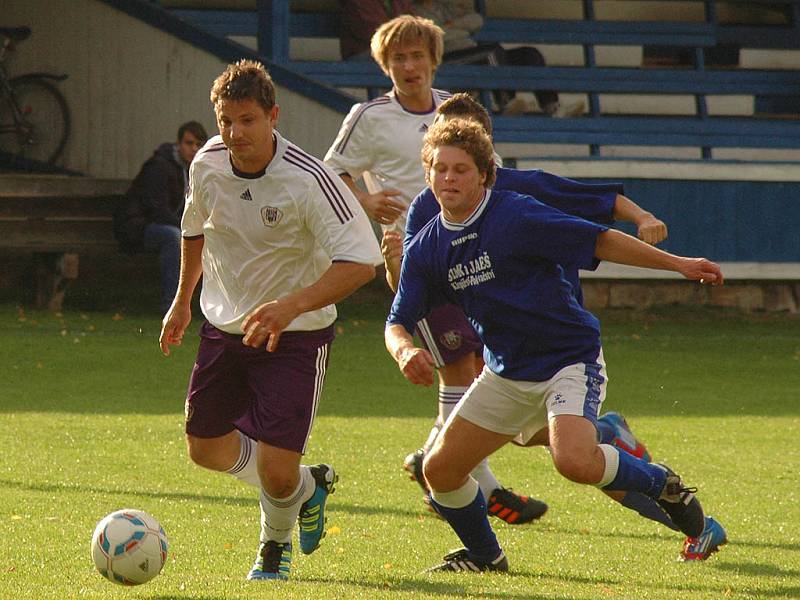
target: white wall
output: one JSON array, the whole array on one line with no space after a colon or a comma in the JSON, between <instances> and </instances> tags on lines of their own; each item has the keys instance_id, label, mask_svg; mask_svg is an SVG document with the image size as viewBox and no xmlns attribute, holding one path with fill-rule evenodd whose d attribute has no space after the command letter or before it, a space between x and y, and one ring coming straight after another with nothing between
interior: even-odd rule
<instances>
[{"instance_id":1,"label":"white wall","mask_svg":"<svg viewBox=\"0 0 800 600\"><path fill-rule=\"evenodd\" d=\"M102 178L131 178L159 143L174 140L178 125L188 120L200 120L211 134L216 132L209 96L210 85L226 65L219 59L96 0L3 0L3 26L29 25L33 31L31 38L21 43L10 58L9 67L12 75L32 71L45 71L68 74L69 78L58 85L67 98L72 114L72 135L61 165ZM277 95L281 110L279 128L282 134L313 154L322 156L331 143L341 123L343 115L278 86Z\"/></svg>"}]
</instances>

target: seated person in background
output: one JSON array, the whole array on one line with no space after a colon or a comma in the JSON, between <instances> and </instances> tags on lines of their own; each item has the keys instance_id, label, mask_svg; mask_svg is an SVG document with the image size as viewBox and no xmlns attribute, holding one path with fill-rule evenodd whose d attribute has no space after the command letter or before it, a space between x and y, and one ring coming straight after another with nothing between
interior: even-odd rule
<instances>
[{"instance_id":1,"label":"seated person in background","mask_svg":"<svg viewBox=\"0 0 800 600\"><path fill-rule=\"evenodd\" d=\"M185 190L188 184L188 170L192 159L208 138L205 128L195 120L180 125L176 143L162 143L143 165L128 190L125 201L120 204L114 216L114 232L122 250L131 253L138 251L156 251L159 255L161 286L161 308L164 313L168 310L176 291L179 277L181 236L180 223L184 207Z\"/></svg>"},{"instance_id":2,"label":"seated person in background","mask_svg":"<svg viewBox=\"0 0 800 600\"><path fill-rule=\"evenodd\" d=\"M340 47L342 59L347 60L356 60L371 61L370 42L374 33L380 25L402 14L415 14L411 0L340 0L341 9L340 34Z\"/></svg>"},{"instance_id":3,"label":"seated person in background","mask_svg":"<svg viewBox=\"0 0 800 600\"><path fill-rule=\"evenodd\" d=\"M475 10L473 0L414 0L414 11L419 15L430 19L445 30L443 63L527 66L545 66L545 60L540 51L528 45L505 50L499 43L477 43L471 36L483 26L483 17ZM581 101L565 106L561 105L558 92L550 90L538 90L533 92L539 107L546 114L556 117L575 117L582 113L585 105ZM516 94L514 90L494 90L493 95L499 111L505 115L516 115L534 110L534 106Z\"/></svg>"}]
</instances>

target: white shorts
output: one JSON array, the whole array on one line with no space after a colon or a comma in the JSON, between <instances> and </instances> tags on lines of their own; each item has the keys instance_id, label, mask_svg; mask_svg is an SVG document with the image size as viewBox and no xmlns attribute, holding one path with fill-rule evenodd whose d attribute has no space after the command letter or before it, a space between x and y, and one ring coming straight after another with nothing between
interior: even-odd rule
<instances>
[{"instance_id":1,"label":"white shorts","mask_svg":"<svg viewBox=\"0 0 800 600\"><path fill-rule=\"evenodd\" d=\"M547 426L550 418L560 415L571 415L584 416L595 424L606 393L607 375L601 351L596 362L574 364L563 368L549 380L540 382L516 381L500 377L485 367L454 410L450 418L457 415L485 429L498 433L515 436L514 441L524 446L535 433Z\"/></svg>"}]
</instances>

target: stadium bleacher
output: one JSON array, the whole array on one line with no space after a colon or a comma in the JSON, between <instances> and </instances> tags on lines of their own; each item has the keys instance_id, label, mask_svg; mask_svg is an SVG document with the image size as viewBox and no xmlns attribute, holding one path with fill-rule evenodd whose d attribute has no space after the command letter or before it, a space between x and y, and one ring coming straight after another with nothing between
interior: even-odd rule
<instances>
[{"instance_id":1,"label":"stadium bleacher","mask_svg":"<svg viewBox=\"0 0 800 600\"><path fill-rule=\"evenodd\" d=\"M740 40L746 48L770 48L773 53L797 48L800 37L797 20L799 1L783 0L759 3L769 13L762 23L741 24L741 8L745 3L704 0L616 2L593 0L560 3L562 12L569 7L569 19L552 9L548 14L557 18L524 18L524 8L490 0L476 2L486 22L475 38L486 42L545 44L552 48L580 47L581 63L564 66L558 63L558 49L547 67L493 67L489 77L485 66L441 65L435 83L440 88L475 90L488 102L490 89L553 89L587 99L588 111L578 118L553 120L536 113L525 118L496 118L495 139L500 144L537 144L536 156L575 152L570 146L584 146L589 157L603 157L603 146L615 146L615 157L626 154L618 148L631 147L630 157L642 158L642 148L675 147L688 149L680 158L716 159L715 149L742 149L763 160L762 148L795 151L788 158L800 157L800 122L797 109L790 114L765 116L754 112L757 97L763 106L789 106L800 101L800 78L793 68L715 68L704 63L706 49ZM331 55L312 60L295 60L290 46L293 38L333 40L338 37L338 16L335 2L264 3L258 12L254 3L240 2L237 10L214 8L214 2L164 1L174 14L219 35L240 39L268 40L261 49L275 61L314 80L349 91L362 88L369 97L391 87L388 80L373 63L343 62ZM648 45L667 45L691 50L694 64L688 67L611 66L598 64L596 47L610 46L638 48ZM729 103L723 103L722 115L712 107L722 99L740 100L732 115ZM672 99L684 105L685 114L671 114ZM554 4L543 2L533 10L542 13ZM525 160L526 149L506 158ZM259 22L270 28L259 33Z\"/></svg>"}]
</instances>

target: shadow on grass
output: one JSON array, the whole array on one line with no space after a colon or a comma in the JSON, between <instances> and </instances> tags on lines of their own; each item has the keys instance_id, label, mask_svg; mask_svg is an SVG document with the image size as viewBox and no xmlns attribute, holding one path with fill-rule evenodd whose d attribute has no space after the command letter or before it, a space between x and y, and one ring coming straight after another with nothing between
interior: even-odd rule
<instances>
[{"instance_id":1,"label":"shadow on grass","mask_svg":"<svg viewBox=\"0 0 800 600\"><path fill-rule=\"evenodd\" d=\"M794 569L783 569L772 564L765 564L749 562L715 562L713 566L717 570L743 574L751 576L776 578L786 580L800 577L800 570ZM746 543L742 545L765 547L774 547L781 550L792 549L800 549L800 545L795 545L795 548L787 548L786 545L760 544ZM800 596L789 596L792 597L800 597Z\"/></svg>"},{"instance_id":2,"label":"shadow on grass","mask_svg":"<svg viewBox=\"0 0 800 600\"><path fill-rule=\"evenodd\" d=\"M168 595L158 595L150 597L149 596L150 600L186 600L190 598L192 600L231 600L231 596L202 596L188 595L184 596Z\"/></svg>"},{"instance_id":3,"label":"shadow on grass","mask_svg":"<svg viewBox=\"0 0 800 600\"><path fill-rule=\"evenodd\" d=\"M501 598L533 600L541 600L552 596L535 595L528 591L518 593L495 590L488 592L478 592L473 589L468 589L462 585L444 582L430 581L415 579L391 579L382 583L357 579L332 581L329 579L309 578L303 579L303 583L307 583L322 587L334 586L339 587L348 585L366 590L372 590L378 592L411 592L420 598L431 598L439 596L461 596L473 598L485 598L490 599ZM481 575L469 573L461 576L468 577L497 577L501 578L512 577L517 574L491 574ZM319 596L325 597L327 593L323 592ZM431 577L439 576L432 573ZM592 597L586 596L587 600Z\"/></svg>"},{"instance_id":4,"label":"shadow on grass","mask_svg":"<svg viewBox=\"0 0 800 600\"><path fill-rule=\"evenodd\" d=\"M145 491L141 490L131 491L93 486L46 483L36 484L0 478L0 487L15 488L20 490L53 493L71 492L116 495L127 495L151 498L166 498L174 500L187 500L217 504L251 506L257 501L254 488L252 498L233 496L217 496L180 492ZM639 540L673 539L680 540L682 536L665 530L663 533L635 533L596 531L586 532L583 528L555 527L545 522L529 525L538 529L540 534L549 534ZM421 516L435 517L429 513L420 511L379 506L367 506L339 501L333 496L329 505L332 510L357 515L383 515L404 516L416 519ZM749 574L779 577L800 577L800 570L785 570L773 566L748 563L714 563L715 567L722 570L743 571ZM800 543L774 543L751 540L734 540L733 544L737 546L773 549L783 551L800 551ZM510 526L499 523L493 523L498 532Z\"/></svg>"},{"instance_id":5,"label":"shadow on grass","mask_svg":"<svg viewBox=\"0 0 800 600\"><path fill-rule=\"evenodd\" d=\"M94 494L121 495L150 498L194 501L215 504L234 505L248 507L258 503L258 497L253 487L253 498L233 496L216 496L183 492L165 492L159 491L129 490L82 485L54 484L33 484L12 480L0 479L0 489L4 487L28 491L51 493L75 492L81 494L90 493ZM382 515L403 516L414 518L419 516L419 511L376 506L364 506L340 502L333 499L327 504L332 511L339 511L359 515Z\"/></svg>"}]
</instances>

